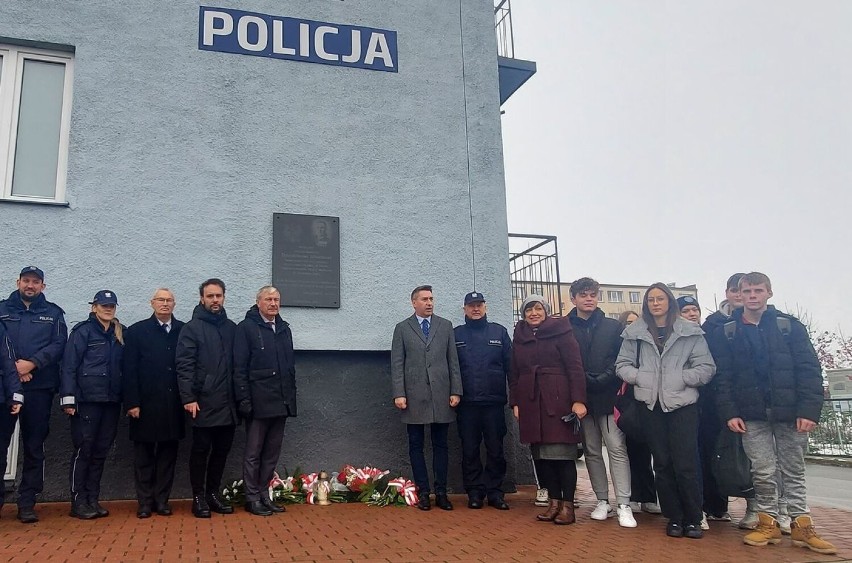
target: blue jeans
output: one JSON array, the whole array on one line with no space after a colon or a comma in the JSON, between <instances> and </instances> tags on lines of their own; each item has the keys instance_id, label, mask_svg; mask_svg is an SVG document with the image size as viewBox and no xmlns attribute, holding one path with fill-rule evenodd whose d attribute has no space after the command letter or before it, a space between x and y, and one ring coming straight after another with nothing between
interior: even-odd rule
<instances>
[{"instance_id":1,"label":"blue jeans","mask_svg":"<svg viewBox=\"0 0 852 563\"><path fill-rule=\"evenodd\" d=\"M448 466L448 423L433 423L429 425L433 452L433 466L435 494L446 494ZM424 453L425 431L425 425L407 424L409 447L409 454L414 481L417 486L420 495L429 495L430 489L427 467Z\"/></svg>"},{"instance_id":2,"label":"blue jeans","mask_svg":"<svg viewBox=\"0 0 852 563\"><path fill-rule=\"evenodd\" d=\"M796 431L796 422L773 422L749 420L746 423L746 432L743 436L743 447L752 464L752 474L757 510L777 518L780 512L779 505L779 494L785 494L787 503L787 511L791 519L809 513L806 496L804 455L807 447L808 433Z\"/></svg>"}]
</instances>

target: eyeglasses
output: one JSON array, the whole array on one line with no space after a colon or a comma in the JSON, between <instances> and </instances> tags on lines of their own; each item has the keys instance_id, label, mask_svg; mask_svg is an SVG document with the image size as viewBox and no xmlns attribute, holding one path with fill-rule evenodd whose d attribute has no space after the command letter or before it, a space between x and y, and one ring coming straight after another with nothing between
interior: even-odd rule
<instances>
[{"instance_id":1,"label":"eyeglasses","mask_svg":"<svg viewBox=\"0 0 852 563\"><path fill-rule=\"evenodd\" d=\"M175 300L171 298L154 298L153 301L161 303L173 303Z\"/></svg>"},{"instance_id":2,"label":"eyeglasses","mask_svg":"<svg viewBox=\"0 0 852 563\"><path fill-rule=\"evenodd\" d=\"M647 300L648 303L664 303L668 300L667 297L648 297Z\"/></svg>"}]
</instances>

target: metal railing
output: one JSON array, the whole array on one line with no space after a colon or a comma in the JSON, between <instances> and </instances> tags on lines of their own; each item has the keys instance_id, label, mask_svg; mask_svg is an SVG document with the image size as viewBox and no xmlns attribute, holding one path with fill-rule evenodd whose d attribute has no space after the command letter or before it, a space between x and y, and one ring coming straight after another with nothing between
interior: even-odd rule
<instances>
[{"instance_id":1,"label":"metal railing","mask_svg":"<svg viewBox=\"0 0 852 563\"><path fill-rule=\"evenodd\" d=\"M816 429L809 434L808 441L808 455L835 456L852 456L852 399L834 399L826 399L823 405L820 422Z\"/></svg>"},{"instance_id":2,"label":"metal railing","mask_svg":"<svg viewBox=\"0 0 852 563\"><path fill-rule=\"evenodd\" d=\"M495 13L495 29L497 34L498 50L498 55L502 57L514 58L514 46L513 31L511 13L511 5L510 0L495 0L494 15Z\"/></svg>"},{"instance_id":3,"label":"metal railing","mask_svg":"<svg viewBox=\"0 0 852 563\"><path fill-rule=\"evenodd\" d=\"M559 315L562 309L557 241L555 236L509 233L510 251L510 279L511 279L514 322L520 321L522 301L530 294L542 295L551 305L553 314Z\"/></svg>"}]
</instances>

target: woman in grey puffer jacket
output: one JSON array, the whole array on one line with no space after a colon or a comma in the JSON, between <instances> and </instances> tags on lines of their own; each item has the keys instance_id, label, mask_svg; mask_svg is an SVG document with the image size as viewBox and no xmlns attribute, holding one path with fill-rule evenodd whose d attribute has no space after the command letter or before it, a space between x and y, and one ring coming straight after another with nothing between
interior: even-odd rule
<instances>
[{"instance_id":1,"label":"woman in grey puffer jacket","mask_svg":"<svg viewBox=\"0 0 852 563\"><path fill-rule=\"evenodd\" d=\"M680 318L674 295L664 283L654 283L647 291L643 300L642 317L627 327L622 334L623 342L616 364L616 374L633 387L635 398L646 405L641 411L641 423L653 456L657 490L663 514L669 519L667 534L673 537L701 538L703 534L700 525L702 514L701 482L699 477L697 436L698 428L698 388L710 381L715 372L715 366L700 326Z\"/></svg>"}]
</instances>

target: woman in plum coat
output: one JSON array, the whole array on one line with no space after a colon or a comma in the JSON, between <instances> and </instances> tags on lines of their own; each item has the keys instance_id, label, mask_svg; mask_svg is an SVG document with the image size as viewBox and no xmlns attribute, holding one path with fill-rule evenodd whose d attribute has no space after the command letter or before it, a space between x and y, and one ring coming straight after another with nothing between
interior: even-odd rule
<instances>
[{"instance_id":1,"label":"woman in plum coat","mask_svg":"<svg viewBox=\"0 0 852 563\"><path fill-rule=\"evenodd\" d=\"M567 318L550 317L550 306L541 295L529 295L522 305L523 318L515 327L513 342L513 353L509 378L510 404L519 424L521 442L530 444L537 473L542 486L549 490L550 504L547 511L537 516L539 521L550 521L556 524L572 524L575 520L573 503L577 480L576 460L579 456L578 444L583 440L579 422L587 413L585 378L579 347L572 333L572 327Z\"/></svg>"}]
</instances>

